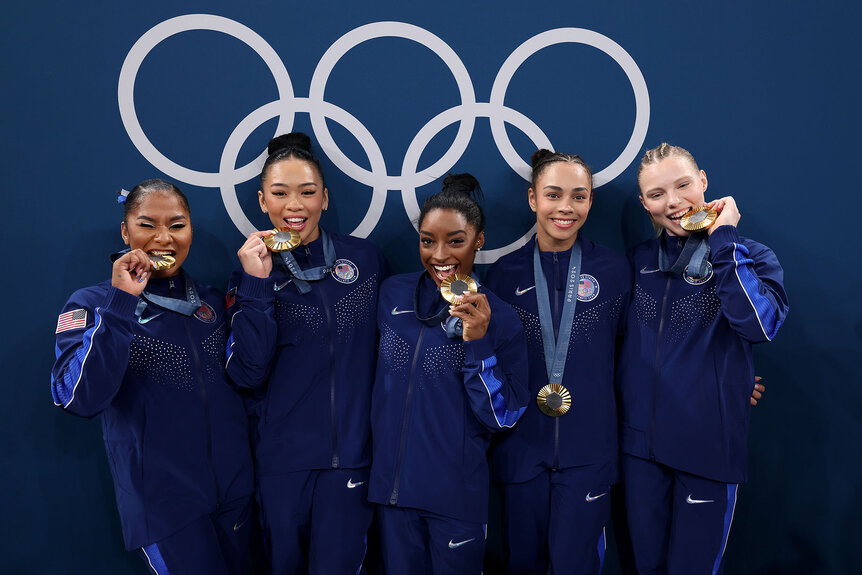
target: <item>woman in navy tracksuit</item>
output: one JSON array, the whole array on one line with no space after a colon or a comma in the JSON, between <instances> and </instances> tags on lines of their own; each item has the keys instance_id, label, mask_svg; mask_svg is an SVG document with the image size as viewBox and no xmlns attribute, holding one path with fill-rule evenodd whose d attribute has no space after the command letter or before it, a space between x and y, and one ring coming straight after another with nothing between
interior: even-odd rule
<instances>
[{"instance_id":1,"label":"woman in navy tracksuit","mask_svg":"<svg viewBox=\"0 0 862 575\"><path fill-rule=\"evenodd\" d=\"M708 178L685 149L664 144L645 153L639 171L640 199L661 235L638 246L632 252L635 282L618 372L622 468L629 527L639 573L720 573L739 483L746 480L746 441L753 370L753 343L772 340L787 314L788 304L783 285L783 273L775 254L766 246L739 236L736 227L740 217L734 198L728 196L708 203L719 215L707 232L689 233L682 228L680 220L690 209L703 207Z\"/></svg>"},{"instance_id":2,"label":"woman in navy tracksuit","mask_svg":"<svg viewBox=\"0 0 862 575\"><path fill-rule=\"evenodd\" d=\"M465 174L445 178L443 191L425 201L418 220L420 256L426 271L390 277L381 288L377 319L380 332L380 347L372 406L374 452L369 499L378 505L384 567L387 573L481 573L488 502L489 477L486 456L491 433L512 427L527 406L527 361L523 327L513 309L483 287L478 293L467 293L451 307L441 296L440 284L452 274L472 275L475 254L484 244L484 215L470 194L479 187L474 177Z\"/></svg>"},{"instance_id":3,"label":"woman in navy tracksuit","mask_svg":"<svg viewBox=\"0 0 862 575\"><path fill-rule=\"evenodd\" d=\"M253 477L246 416L241 399L228 383L222 366L226 332L223 296L210 287L196 282L181 268L191 245L192 231L187 199L175 186L162 180L148 180L135 187L126 198L121 233L130 250L114 261L111 280L73 293L58 320L56 355L51 384L55 403L66 411L84 417L100 416L126 547L138 550L155 574L240 574L247 554ZM154 272L151 259L175 258L174 267Z\"/></svg>"},{"instance_id":4,"label":"woman in navy tracksuit","mask_svg":"<svg viewBox=\"0 0 862 575\"><path fill-rule=\"evenodd\" d=\"M592 204L592 172L579 156L539 150L532 157L532 180L528 195L529 205L536 214L538 235L523 247L497 261L488 272L486 285L516 309L526 330L530 367L530 403L517 428L496 437L492 453L492 478L500 483L503 507L503 547L507 573L536 573L575 574L599 573L605 552L604 528L610 509L609 488L618 474L617 425L614 392L615 343L622 329L631 286L630 266L624 257L579 235ZM570 394L570 410L540 411L539 392L556 381ZM560 355L559 377L551 377L546 361Z\"/></svg>"},{"instance_id":5,"label":"woman in navy tracksuit","mask_svg":"<svg viewBox=\"0 0 862 575\"><path fill-rule=\"evenodd\" d=\"M386 270L381 252L370 241L324 231L318 222L329 201L320 164L312 154L309 136L296 132L273 139L261 176L260 206L277 228L288 228L298 232L302 244L289 253L272 254L261 239L272 231L253 233L238 252L242 267L231 277L228 301L231 324L227 363L228 374L237 385L255 390L251 411L259 498L265 542L273 573L356 573L362 565L373 507L367 500L369 467L371 463L370 408L377 340L375 319L378 286Z\"/></svg>"}]
</instances>

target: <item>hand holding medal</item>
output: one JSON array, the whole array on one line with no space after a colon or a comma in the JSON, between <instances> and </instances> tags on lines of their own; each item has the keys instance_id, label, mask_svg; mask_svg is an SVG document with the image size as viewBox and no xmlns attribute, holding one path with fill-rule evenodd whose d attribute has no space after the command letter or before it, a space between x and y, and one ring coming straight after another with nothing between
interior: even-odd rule
<instances>
[{"instance_id":1,"label":"hand holding medal","mask_svg":"<svg viewBox=\"0 0 862 575\"><path fill-rule=\"evenodd\" d=\"M714 223L709 230L709 233L721 226L726 225L737 227L739 221L741 216L734 198L730 195L708 203L707 206L711 208L719 214Z\"/></svg>"},{"instance_id":2,"label":"hand holding medal","mask_svg":"<svg viewBox=\"0 0 862 575\"><path fill-rule=\"evenodd\" d=\"M268 238L276 234L278 230L267 230L252 233L238 251L237 254L244 271L251 276L261 278L266 278L270 276L272 269L272 260L271 253L266 242Z\"/></svg>"},{"instance_id":3,"label":"hand holding medal","mask_svg":"<svg viewBox=\"0 0 862 575\"><path fill-rule=\"evenodd\" d=\"M464 291L450 307L450 315L461 320L463 324L463 340L468 341L482 338L486 334L491 315L491 310L485 295L474 291Z\"/></svg>"},{"instance_id":4,"label":"hand holding medal","mask_svg":"<svg viewBox=\"0 0 862 575\"><path fill-rule=\"evenodd\" d=\"M141 249L134 249L123 255L114 261L112 272L112 286L135 296L139 296L145 289L153 269L150 257Z\"/></svg>"}]
</instances>

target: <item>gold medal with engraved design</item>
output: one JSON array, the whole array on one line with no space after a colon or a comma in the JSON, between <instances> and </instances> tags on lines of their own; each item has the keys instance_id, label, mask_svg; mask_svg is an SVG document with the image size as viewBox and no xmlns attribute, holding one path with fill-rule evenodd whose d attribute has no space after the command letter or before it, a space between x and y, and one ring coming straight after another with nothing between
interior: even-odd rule
<instances>
[{"instance_id":1,"label":"gold medal with engraved design","mask_svg":"<svg viewBox=\"0 0 862 575\"><path fill-rule=\"evenodd\" d=\"M288 228L276 228L273 234L263 237L264 244L272 251L276 252L291 251L301 244L299 232Z\"/></svg>"},{"instance_id":2,"label":"gold medal with engraved design","mask_svg":"<svg viewBox=\"0 0 862 575\"><path fill-rule=\"evenodd\" d=\"M172 268L176 263L176 259L168 252L153 251L147 254L151 262L154 271L162 271Z\"/></svg>"},{"instance_id":3,"label":"gold medal with engraved design","mask_svg":"<svg viewBox=\"0 0 862 575\"><path fill-rule=\"evenodd\" d=\"M453 305L457 305L461 303L461 296L467 292L474 293L478 292L478 286L475 280L467 274L454 274L447 277L441 282L440 289L441 294L444 299Z\"/></svg>"},{"instance_id":4,"label":"gold medal with engraved design","mask_svg":"<svg viewBox=\"0 0 862 575\"><path fill-rule=\"evenodd\" d=\"M712 226L717 218L718 214L715 210L705 207L695 209L691 210L680 219L680 224L683 229L690 232L695 232L705 230Z\"/></svg>"},{"instance_id":5,"label":"gold medal with engraved design","mask_svg":"<svg viewBox=\"0 0 862 575\"><path fill-rule=\"evenodd\" d=\"M538 407L542 413L551 417L558 417L567 413L571 406L571 396L568 390L564 386L557 384L548 384L541 389L537 396Z\"/></svg>"}]
</instances>

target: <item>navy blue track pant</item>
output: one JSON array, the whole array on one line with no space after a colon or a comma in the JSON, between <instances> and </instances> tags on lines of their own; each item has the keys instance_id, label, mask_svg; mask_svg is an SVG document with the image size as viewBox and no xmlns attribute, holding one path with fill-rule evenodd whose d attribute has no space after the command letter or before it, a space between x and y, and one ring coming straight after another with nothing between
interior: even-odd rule
<instances>
[{"instance_id":1,"label":"navy blue track pant","mask_svg":"<svg viewBox=\"0 0 862 575\"><path fill-rule=\"evenodd\" d=\"M610 465L589 465L553 471L548 470L527 482L501 484L503 519L503 551L507 574L551 574L555 575L596 574L601 571L605 552L605 527L610 511L610 480L612 470Z\"/></svg>"},{"instance_id":2,"label":"navy blue track pant","mask_svg":"<svg viewBox=\"0 0 862 575\"><path fill-rule=\"evenodd\" d=\"M344 575L358 573L365 558L367 532L373 517L374 506L367 501L369 468L302 471L280 475L258 477L262 531L273 575L302 573Z\"/></svg>"},{"instance_id":3,"label":"navy blue track pant","mask_svg":"<svg viewBox=\"0 0 862 575\"><path fill-rule=\"evenodd\" d=\"M724 552L735 509L738 485L722 483L676 470L658 463L623 454L622 459L622 472L629 530L638 574L699 575L717 575L722 572Z\"/></svg>"},{"instance_id":4,"label":"navy blue track pant","mask_svg":"<svg viewBox=\"0 0 862 575\"><path fill-rule=\"evenodd\" d=\"M479 575L482 571L486 532L486 524L462 521L431 512L408 508L377 505L377 516L380 533L384 571L388 574L432 575Z\"/></svg>"},{"instance_id":5,"label":"navy blue track pant","mask_svg":"<svg viewBox=\"0 0 862 575\"><path fill-rule=\"evenodd\" d=\"M199 575L203 573L210 575L240 575L248 558L252 525L253 500L250 496L223 505L217 512L197 519L177 532L157 542L140 549L139 553L152 573L159 575Z\"/></svg>"}]
</instances>

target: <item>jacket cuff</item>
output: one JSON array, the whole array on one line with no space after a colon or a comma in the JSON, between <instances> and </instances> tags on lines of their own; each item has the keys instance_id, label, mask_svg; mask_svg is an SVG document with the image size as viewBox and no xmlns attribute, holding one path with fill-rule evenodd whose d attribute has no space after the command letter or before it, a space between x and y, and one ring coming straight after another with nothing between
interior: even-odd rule
<instances>
[{"instance_id":1,"label":"jacket cuff","mask_svg":"<svg viewBox=\"0 0 862 575\"><path fill-rule=\"evenodd\" d=\"M139 297L117 288L113 286L109 286L107 294L102 307L107 310L118 316L132 318L139 300Z\"/></svg>"},{"instance_id":2,"label":"jacket cuff","mask_svg":"<svg viewBox=\"0 0 862 575\"><path fill-rule=\"evenodd\" d=\"M465 357L467 363L474 362L479 363L495 355L495 352L491 344L487 333L484 337L476 340L464 341Z\"/></svg>"},{"instance_id":3,"label":"jacket cuff","mask_svg":"<svg viewBox=\"0 0 862 575\"><path fill-rule=\"evenodd\" d=\"M713 230L708 239L712 253L714 253L722 247L732 243L740 243L737 229L735 226L727 225L723 225Z\"/></svg>"},{"instance_id":4,"label":"jacket cuff","mask_svg":"<svg viewBox=\"0 0 862 575\"><path fill-rule=\"evenodd\" d=\"M240 283L237 290L237 294L248 298L262 300L269 300L274 298L274 293L273 289L274 281L272 277L260 278L250 275L243 271Z\"/></svg>"}]
</instances>

